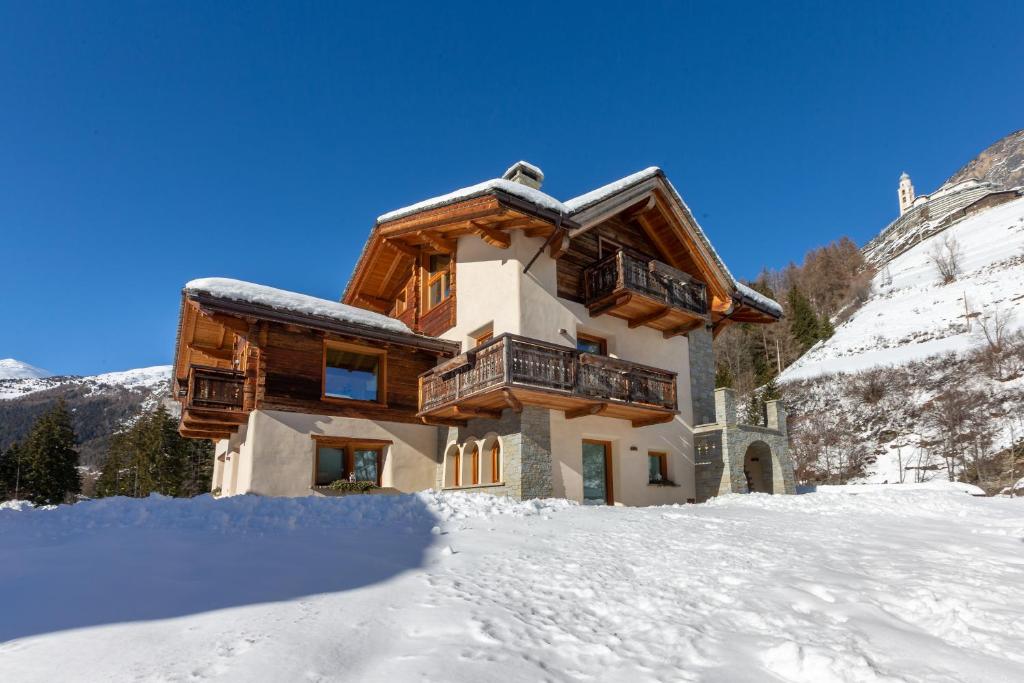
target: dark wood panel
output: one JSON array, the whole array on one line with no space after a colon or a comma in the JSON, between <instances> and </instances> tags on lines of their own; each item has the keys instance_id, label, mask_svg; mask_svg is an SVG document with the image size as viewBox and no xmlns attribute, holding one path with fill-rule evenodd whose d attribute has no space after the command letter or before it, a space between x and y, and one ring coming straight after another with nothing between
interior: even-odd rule
<instances>
[{"instance_id":1,"label":"dark wood panel","mask_svg":"<svg viewBox=\"0 0 1024 683\"><path fill-rule=\"evenodd\" d=\"M568 251L557 261L557 281L558 295L563 298L583 303L581 274L585 268L599 259L599 242L602 237L633 250L661 260L665 258L639 225L632 221L625 221L617 217L613 217L585 233L571 240Z\"/></svg>"}]
</instances>

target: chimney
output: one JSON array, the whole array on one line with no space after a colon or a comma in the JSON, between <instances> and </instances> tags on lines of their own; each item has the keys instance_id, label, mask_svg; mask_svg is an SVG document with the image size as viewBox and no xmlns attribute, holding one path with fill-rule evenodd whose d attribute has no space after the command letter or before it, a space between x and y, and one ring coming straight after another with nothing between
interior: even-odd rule
<instances>
[{"instance_id":1,"label":"chimney","mask_svg":"<svg viewBox=\"0 0 1024 683\"><path fill-rule=\"evenodd\" d=\"M544 176L540 168L525 161L519 161L514 164L503 174L502 178L514 182L539 190L541 186Z\"/></svg>"}]
</instances>

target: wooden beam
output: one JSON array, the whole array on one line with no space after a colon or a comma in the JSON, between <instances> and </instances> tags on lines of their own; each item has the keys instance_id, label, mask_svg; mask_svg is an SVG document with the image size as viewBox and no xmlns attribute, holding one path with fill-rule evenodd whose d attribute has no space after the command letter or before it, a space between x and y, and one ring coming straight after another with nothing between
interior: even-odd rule
<instances>
[{"instance_id":1,"label":"wooden beam","mask_svg":"<svg viewBox=\"0 0 1024 683\"><path fill-rule=\"evenodd\" d=\"M500 419L502 410L492 410L468 408L456 406L453 409L455 416L460 419L484 418L491 419Z\"/></svg>"},{"instance_id":2,"label":"wooden beam","mask_svg":"<svg viewBox=\"0 0 1024 683\"><path fill-rule=\"evenodd\" d=\"M555 228L551 225L543 225L524 228L523 233L528 237L542 237L546 238L549 237Z\"/></svg>"},{"instance_id":3,"label":"wooden beam","mask_svg":"<svg viewBox=\"0 0 1024 683\"><path fill-rule=\"evenodd\" d=\"M488 244L503 249L509 248L511 240L510 235L502 231L487 226L475 220L469 221L470 231Z\"/></svg>"},{"instance_id":4,"label":"wooden beam","mask_svg":"<svg viewBox=\"0 0 1024 683\"><path fill-rule=\"evenodd\" d=\"M421 250L416 246L408 244L398 239L388 239L383 242L388 246L402 254L415 258L418 258Z\"/></svg>"},{"instance_id":5,"label":"wooden beam","mask_svg":"<svg viewBox=\"0 0 1024 683\"><path fill-rule=\"evenodd\" d=\"M596 306L591 306L589 312L592 317L596 317L605 313L612 312L617 309L628 304L632 298L632 294L626 293L617 296L610 300L606 300Z\"/></svg>"},{"instance_id":6,"label":"wooden beam","mask_svg":"<svg viewBox=\"0 0 1024 683\"><path fill-rule=\"evenodd\" d=\"M379 311L389 310L392 302L366 294L358 293L355 297L356 300Z\"/></svg>"},{"instance_id":7,"label":"wooden beam","mask_svg":"<svg viewBox=\"0 0 1024 683\"><path fill-rule=\"evenodd\" d=\"M604 412L608 407L608 403L596 403L582 408L565 411L565 418L569 420L592 415L598 415Z\"/></svg>"},{"instance_id":8,"label":"wooden beam","mask_svg":"<svg viewBox=\"0 0 1024 683\"><path fill-rule=\"evenodd\" d=\"M502 391L503 396L506 403L514 412L521 413L523 408L521 403L511 390L507 388L503 388Z\"/></svg>"},{"instance_id":9,"label":"wooden beam","mask_svg":"<svg viewBox=\"0 0 1024 683\"><path fill-rule=\"evenodd\" d=\"M204 431L188 429L183 427L179 429L179 434L185 438L206 439L217 441L223 439L230 438L230 432L225 433L217 431Z\"/></svg>"},{"instance_id":10,"label":"wooden beam","mask_svg":"<svg viewBox=\"0 0 1024 683\"><path fill-rule=\"evenodd\" d=\"M564 229L560 229L559 234L554 236L549 248L549 254L552 259L559 259L569 250L570 240L568 231Z\"/></svg>"},{"instance_id":11,"label":"wooden beam","mask_svg":"<svg viewBox=\"0 0 1024 683\"><path fill-rule=\"evenodd\" d=\"M215 359L229 361L233 359L233 349L216 347L209 345L194 343L190 343L186 345L190 350L198 352Z\"/></svg>"},{"instance_id":12,"label":"wooden beam","mask_svg":"<svg viewBox=\"0 0 1024 683\"><path fill-rule=\"evenodd\" d=\"M670 422L675 418L675 414L671 413L652 418L632 420L632 427L637 428Z\"/></svg>"},{"instance_id":13,"label":"wooden beam","mask_svg":"<svg viewBox=\"0 0 1024 683\"><path fill-rule=\"evenodd\" d=\"M456 245L454 240L447 239L440 235L432 232L425 232L423 235L424 239L436 250L443 253L452 254L456 252Z\"/></svg>"},{"instance_id":14,"label":"wooden beam","mask_svg":"<svg viewBox=\"0 0 1024 683\"><path fill-rule=\"evenodd\" d=\"M684 335L704 324L703 319L698 319L672 329L667 330L663 332L663 338L668 339L680 335Z\"/></svg>"},{"instance_id":15,"label":"wooden beam","mask_svg":"<svg viewBox=\"0 0 1024 683\"><path fill-rule=\"evenodd\" d=\"M628 326L630 329L634 329L640 326L651 325L658 322L672 313L673 311L672 307L667 306L648 315L628 322Z\"/></svg>"},{"instance_id":16,"label":"wooden beam","mask_svg":"<svg viewBox=\"0 0 1024 683\"><path fill-rule=\"evenodd\" d=\"M633 219L651 209L655 206L657 201L653 192L646 197L646 199L639 202L628 208L622 213L622 217L627 220Z\"/></svg>"},{"instance_id":17,"label":"wooden beam","mask_svg":"<svg viewBox=\"0 0 1024 683\"><path fill-rule=\"evenodd\" d=\"M244 336L248 333L249 327L247 322L240 318L219 313L212 313L203 311L203 315L218 324L230 329L236 333Z\"/></svg>"},{"instance_id":18,"label":"wooden beam","mask_svg":"<svg viewBox=\"0 0 1024 683\"><path fill-rule=\"evenodd\" d=\"M459 427L463 427L467 426L467 422L464 420L427 416L421 416L420 419L424 424L431 425L435 425Z\"/></svg>"}]
</instances>

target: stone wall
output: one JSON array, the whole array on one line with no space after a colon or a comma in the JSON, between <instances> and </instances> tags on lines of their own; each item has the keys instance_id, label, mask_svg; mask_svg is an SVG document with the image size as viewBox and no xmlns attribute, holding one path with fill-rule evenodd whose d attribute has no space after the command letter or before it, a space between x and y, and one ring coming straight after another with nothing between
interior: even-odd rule
<instances>
[{"instance_id":1,"label":"stone wall","mask_svg":"<svg viewBox=\"0 0 1024 683\"><path fill-rule=\"evenodd\" d=\"M520 413L506 408L499 419L470 419L465 427L451 427L439 429L438 457L436 484L438 489L444 488L444 456L450 446L455 443L460 447L472 438L479 441L492 433L500 437L503 485L462 487L467 491L497 493L504 493L517 499L544 498L552 496L552 471L550 425L550 415L547 409L525 405Z\"/></svg>"},{"instance_id":2,"label":"stone wall","mask_svg":"<svg viewBox=\"0 0 1024 683\"><path fill-rule=\"evenodd\" d=\"M734 390L722 388L715 391L715 423L695 427L696 501L702 502L717 495L749 492L744 468L747 449L754 445L759 452L764 452L761 443L770 451L771 461L765 464L770 475L772 494L795 494L795 482L793 465L789 455L785 408L779 400L766 402L767 427L740 424Z\"/></svg>"},{"instance_id":3,"label":"stone wall","mask_svg":"<svg viewBox=\"0 0 1024 683\"><path fill-rule=\"evenodd\" d=\"M701 327L688 333L689 350L691 397L693 409L693 421L695 425L711 423L715 422L715 363L711 331L705 327Z\"/></svg>"}]
</instances>

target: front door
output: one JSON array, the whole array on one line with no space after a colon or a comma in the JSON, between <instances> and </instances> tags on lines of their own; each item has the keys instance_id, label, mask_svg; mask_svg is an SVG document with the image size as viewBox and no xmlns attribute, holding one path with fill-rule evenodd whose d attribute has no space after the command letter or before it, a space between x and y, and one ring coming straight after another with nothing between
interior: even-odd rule
<instances>
[{"instance_id":1,"label":"front door","mask_svg":"<svg viewBox=\"0 0 1024 683\"><path fill-rule=\"evenodd\" d=\"M612 503L611 471L611 452L610 443L606 442L585 440L582 445L583 503L600 505Z\"/></svg>"}]
</instances>

